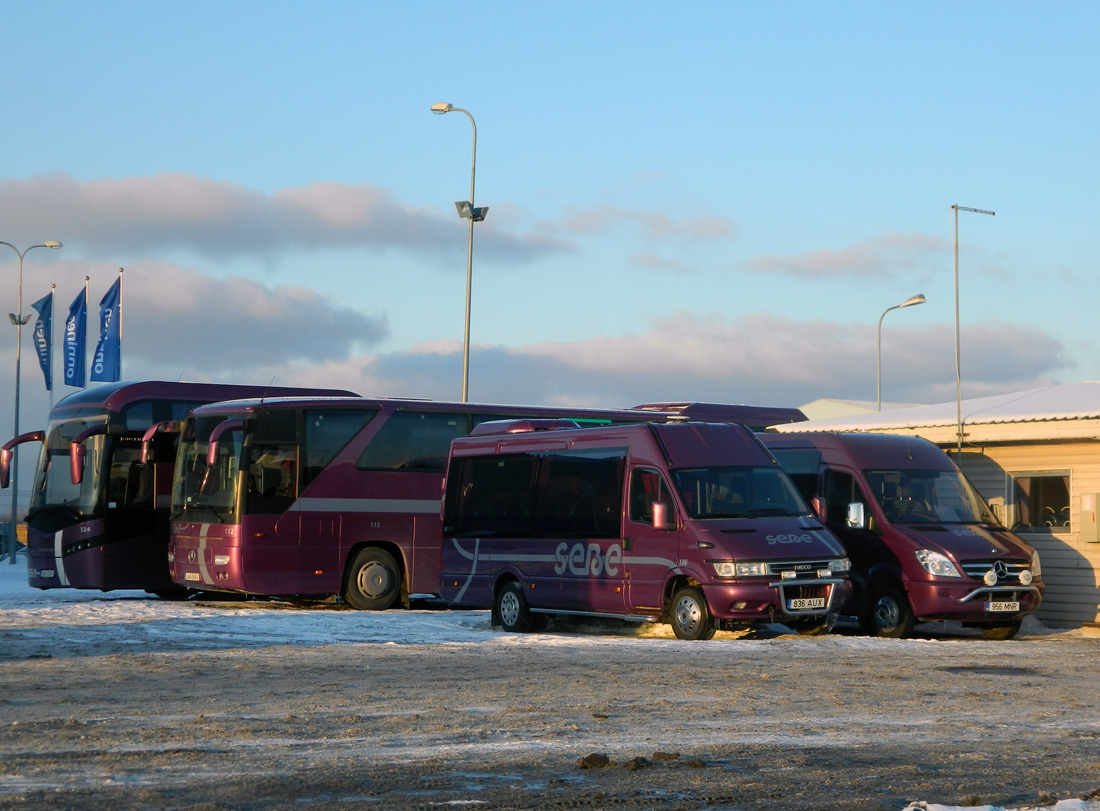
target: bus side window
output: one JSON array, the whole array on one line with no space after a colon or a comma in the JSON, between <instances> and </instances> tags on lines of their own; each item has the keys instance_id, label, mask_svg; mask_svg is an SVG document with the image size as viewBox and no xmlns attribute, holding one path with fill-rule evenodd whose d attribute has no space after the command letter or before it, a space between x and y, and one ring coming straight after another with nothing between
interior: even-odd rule
<instances>
[{"instance_id":1,"label":"bus side window","mask_svg":"<svg viewBox=\"0 0 1100 811\"><path fill-rule=\"evenodd\" d=\"M853 476L837 470L827 469L824 475L824 491L826 506L826 520L846 524L848 513L848 505L853 502L866 503Z\"/></svg>"},{"instance_id":2,"label":"bus side window","mask_svg":"<svg viewBox=\"0 0 1100 811\"><path fill-rule=\"evenodd\" d=\"M652 523L653 503L659 501L670 503L669 494L658 471L646 469L636 469L631 473L630 496L630 520L635 522Z\"/></svg>"}]
</instances>

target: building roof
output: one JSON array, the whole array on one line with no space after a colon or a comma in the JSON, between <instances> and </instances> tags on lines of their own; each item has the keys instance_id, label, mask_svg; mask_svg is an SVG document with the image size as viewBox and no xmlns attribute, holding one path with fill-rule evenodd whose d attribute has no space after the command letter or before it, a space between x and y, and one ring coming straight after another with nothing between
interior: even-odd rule
<instances>
[{"instance_id":1,"label":"building roof","mask_svg":"<svg viewBox=\"0 0 1100 811\"><path fill-rule=\"evenodd\" d=\"M961 404L963 426L1002 425L1016 423L1044 423L1093 420L1100 419L1100 380L1050 386L1019 392L965 400ZM960 404L952 402L773 426L773 430L782 432L819 430L840 431L913 431L925 433L919 429L957 427ZM1036 425L1036 434L1042 432Z\"/></svg>"}]
</instances>

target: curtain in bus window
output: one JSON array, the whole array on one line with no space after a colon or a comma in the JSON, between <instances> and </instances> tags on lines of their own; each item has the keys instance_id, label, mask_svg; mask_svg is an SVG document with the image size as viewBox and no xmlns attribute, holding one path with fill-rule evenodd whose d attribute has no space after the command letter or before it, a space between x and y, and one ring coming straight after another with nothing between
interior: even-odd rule
<instances>
[{"instance_id":1,"label":"curtain in bus window","mask_svg":"<svg viewBox=\"0 0 1100 811\"><path fill-rule=\"evenodd\" d=\"M612 451L613 456L560 453L547 454L542 461L535 511L536 515L535 532L538 537L579 537L583 538L616 537L620 534L620 515L622 500L622 483L625 461L625 452Z\"/></svg>"},{"instance_id":2,"label":"curtain in bus window","mask_svg":"<svg viewBox=\"0 0 1100 811\"><path fill-rule=\"evenodd\" d=\"M429 412L398 411L391 414L359 458L356 465L358 469L428 471L442 472L445 467L451 441L466 434L467 419L465 414L449 414Z\"/></svg>"}]
</instances>

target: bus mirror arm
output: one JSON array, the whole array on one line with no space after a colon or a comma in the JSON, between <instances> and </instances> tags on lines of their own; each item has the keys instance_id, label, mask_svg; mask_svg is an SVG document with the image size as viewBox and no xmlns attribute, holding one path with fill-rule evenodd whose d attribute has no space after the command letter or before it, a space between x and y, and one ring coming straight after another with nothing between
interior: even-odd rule
<instances>
[{"instance_id":1,"label":"bus mirror arm","mask_svg":"<svg viewBox=\"0 0 1100 811\"><path fill-rule=\"evenodd\" d=\"M212 467L216 464L217 458L218 442L221 436L227 433L235 431L243 431L245 426L243 419L230 419L222 422L217 425L211 433L209 440L207 455L207 466Z\"/></svg>"},{"instance_id":2,"label":"bus mirror arm","mask_svg":"<svg viewBox=\"0 0 1100 811\"><path fill-rule=\"evenodd\" d=\"M11 466L15 446L32 441L44 441L45 435L44 431L39 430L23 434L5 443L0 451L0 489L5 489L9 486Z\"/></svg>"},{"instance_id":3,"label":"bus mirror arm","mask_svg":"<svg viewBox=\"0 0 1100 811\"><path fill-rule=\"evenodd\" d=\"M144 432L142 439L141 453L140 460L142 465L147 464L151 453L152 441L156 434L164 432L172 432L175 426L171 421L165 421L154 424Z\"/></svg>"},{"instance_id":4,"label":"bus mirror arm","mask_svg":"<svg viewBox=\"0 0 1100 811\"><path fill-rule=\"evenodd\" d=\"M72 442L70 450L70 468L71 480L74 485L78 485L82 484L83 476L83 471L86 454L86 447L81 443Z\"/></svg>"}]
</instances>

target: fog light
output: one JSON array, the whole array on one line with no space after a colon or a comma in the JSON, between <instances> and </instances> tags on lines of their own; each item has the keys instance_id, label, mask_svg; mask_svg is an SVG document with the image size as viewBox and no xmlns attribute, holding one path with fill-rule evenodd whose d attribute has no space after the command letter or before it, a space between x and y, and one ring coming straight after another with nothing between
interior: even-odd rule
<instances>
[{"instance_id":1,"label":"fog light","mask_svg":"<svg viewBox=\"0 0 1100 811\"><path fill-rule=\"evenodd\" d=\"M997 583L998 579L996 572L991 569L984 574L983 581L986 586L993 586Z\"/></svg>"},{"instance_id":2,"label":"fog light","mask_svg":"<svg viewBox=\"0 0 1100 811\"><path fill-rule=\"evenodd\" d=\"M781 572L781 580L794 580L797 576L796 572L792 570L786 570Z\"/></svg>"},{"instance_id":3,"label":"fog light","mask_svg":"<svg viewBox=\"0 0 1100 811\"><path fill-rule=\"evenodd\" d=\"M1020 573L1019 580L1022 585L1027 586L1032 583L1034 578L1032 572L1029 570L1025 570Z\"/></svg>"},{"instance_id":4,"label":"fog light","mask_svg":"<svg viewBox=\"0 0 1100 811\"><path fill-rule=\"evenodd\" d=\"M747 606L747 602L735 602L732 607L737 610L744 610Z\"/></svg>"}]
</instances>

